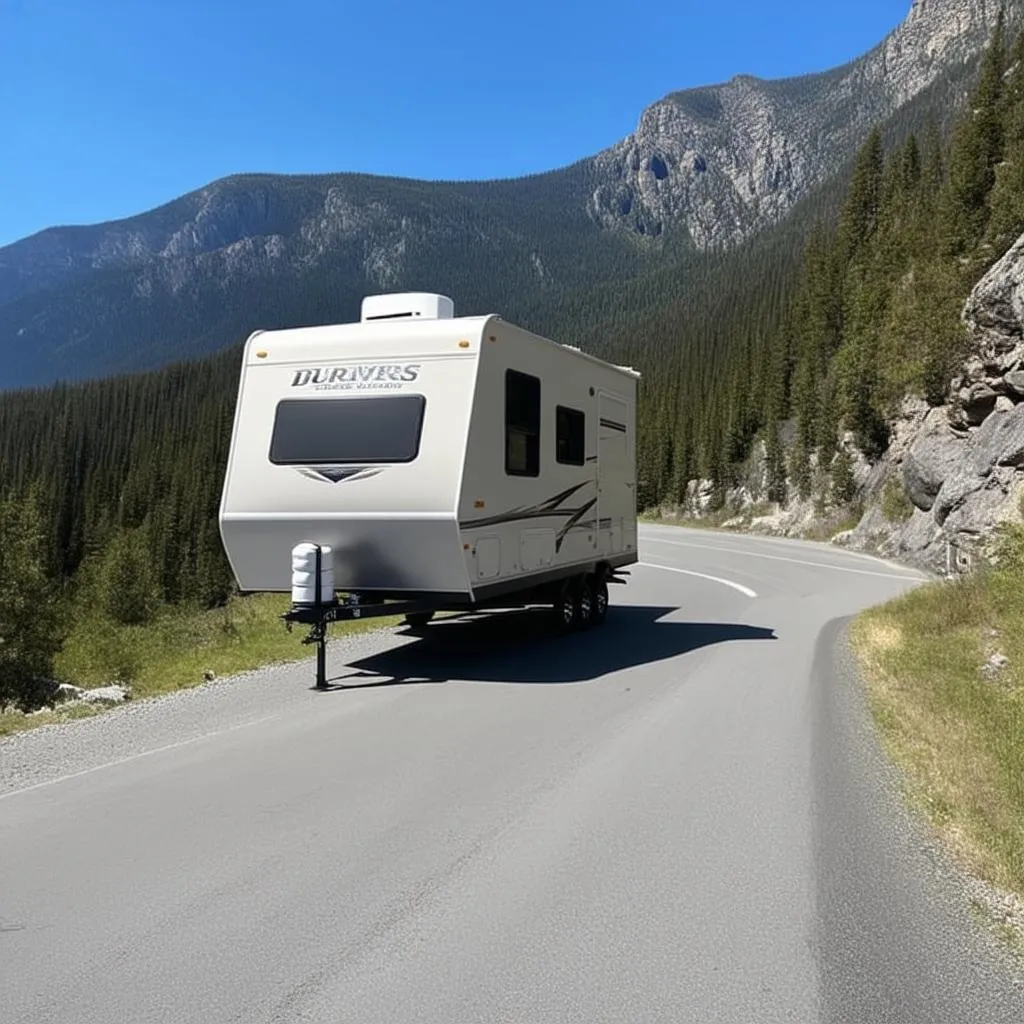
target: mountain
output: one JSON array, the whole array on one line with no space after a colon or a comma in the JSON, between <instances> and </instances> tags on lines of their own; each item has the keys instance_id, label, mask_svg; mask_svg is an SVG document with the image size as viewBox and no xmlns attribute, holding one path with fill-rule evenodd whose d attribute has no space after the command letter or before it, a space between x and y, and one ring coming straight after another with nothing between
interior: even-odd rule
<instances>
[{"instance_id":1,"label":"mountain","mask_svg":"<svg viewBox=\"0 0 1024 1024\"><path fill-rule=\"evenodd\" d=\"M591 161L593 177L602 182L587 204L591 215L607 227L656 234L681 226L699 247L738 241L782 218L802 196L831 176L859 145L871 125L884 121L938 80L960 82L989 37L1000 8L994 0L915 0L907 20L871 52L843 67L824 73L770 82L741 74L727 84L672 94L646 110L635 133Z\"/></svg>"},{"instance_id":2,"label":"mountain","mask_svg":"<svg viewBox=\"0 0 1024 1024\"><path fill-rule=\"evenodd\" d=\"M779 81L739 77L726 84L670 95L644 112L634 133L610 149L560 170L514 180L439 183L349 174L307 176L241 175L223 179L142 215L95 226L53 228L0 249L0 387L32 385L148 368L221 349L257 328L355 318L359 300L367 291L421 289L451 293L460 312L499 311L541 330L552 330L573 293L642 278L666 265L693 268L695 253L743 242L773 224L845 165L872 125L895 116L928 89L956 101L999 12L993 0L917 0L905 22L874 50L850 64L826 73Z\"/></svg>"},{"instance_id":3,"label":"mountain","mask_svg":"<svg viewBox=\"0 0 1024 1024\"><path fill-rule=\"evenodd\" d=\"M1014 296L1024 259L1024 40L996 35L966 83L941 76L871 131L838 173L800 200L781 221L727 248L704 252L645 235L642 243L672 255L570 290L549 290L547 311L536 294L523 305L532 319L557 314L576 325L587 346L634 363L644 371L638 415L638 501L643 509L688 507L718 515L735 504L751 518L774 506L781 516L855 523L860 499L913 531L903 539L941 554L941 527L957 542L1017 505L1021 487L1024 354ZM233 589L216 520L237 389L238 347L230 344L200 359L181 362L179 346L167 343L164 365L151 372L0 394L0 531L10 553L0 584L30 595L12 629L31 632L15 657L37 676L59 636L41 596L45 590L96 646L96 663L119 673L131 670L108 619L134 623L160 606L217 606ZM623 246L614 255L625 263L643 248L629 230L597 227L586 227ZM974 293L971 340L960 327L963 302L1005 252L1013 252ZM274 310L281 297L252 286L241 298ZM587 214L552 206L546 213L579 225ZM940 112L948 132L915 133ZM874 536L878 518L870 509L865 528ZM306 280L306 301L324 300ZM476 193L492 203L494 193L481 184ZM415 184L400 183L410 204ZM500 276L480 287L503 287Z\"/></svg>"},{"instance_id":4,"label":"mountain","mask_svg":"<svg viewBox=\"0 0 1024 1024\"><path fill-rule=\"evenodd\" d=\"M808 231L798 273L787 275L778 312L739 318L708 363L716 376L698 375L705 367L685 357L661 372L641 405L640 487L641 500L770 532L830 531L855 527L847 542L918 560L941 571L950 553L991 555L990 541L999 523L1020 522L1024 461L1024 344L1020 344L1024 295L1024 32L996 34L979 65L970 96L945 139L911 137L887 146L883 131L873 131L858 152L838 215ZM765 291L764 264L754 274L754 292Z\"/></svg>"}]
</instances>

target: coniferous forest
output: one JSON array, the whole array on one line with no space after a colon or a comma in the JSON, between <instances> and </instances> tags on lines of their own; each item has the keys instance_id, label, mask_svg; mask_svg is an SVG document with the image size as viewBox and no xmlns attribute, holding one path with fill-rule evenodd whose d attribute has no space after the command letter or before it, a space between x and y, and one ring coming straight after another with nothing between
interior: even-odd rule
<instances>
[{"instance_id":1,"label":"coniferous forest","mask_svg":"<svg viewBox=\"0 0 1024 1024\"><path fill-rule=\"evenodd\" d=\"M591 291L559 297L558 339L641 369L639 496L641 507L680 502L691 479L710 478L720 496L733 484L756 439L766 441L773 499L782 499L790 482L806 496L812 489L812 464L829 470L833 496L849 498L849 475L836 441L849 429L869 459L885 451L891 413L908 392L941 402L965 345L959 314L972 286L1024 231L1024 37L1008 41L1001 25L984 57L962 116L945 132L938 121L923 132L885 133L881 125L865 140L845 181L845 194L734 250L672 263L622 287L634 292L627 306L647 311L624 318L611 313L617 292L602 287L604 318L595 318ZM216 607L231 595L232 579L221 546L216 519L236 396L239 350L235 346L215 356L135 376L3 394L0 409L0 703L30 701L31 681L48 672L70 616L84 601L117 623L145 622L166 606ZM789 419L796 424L796 443L783 451L778 425Z\"/></svg>"},{"instance_id":2,"label":"coniferous forest","mask_svg":"<svg viewBox=\"0 0 1024 1024\"><path fill-rule=\"evenodd\" d=\"M887 150L880 129L872 132L859 151L837 216L810 224L795 273L764 271L721 301L732 309L729 319L690 325L714 341L667 348L671 354L644 383L641 504L681 501L687 479L711 478L719 495L732 483L755 438L763 438L776 473L773 497L779 500L787 471L779 452L778 423L792 417L798 429L790 476L807 493L811 455L821 465L843 471L837 443L841 431L851 430L868 458L877 457L887 447L887 422L904 395L917 394L939 404L945 395L966 340L959 316L970 290L1024 229L1024 41L1008 46L1001 24L983 61L965 112L945 138L934 126L922 135L911 133ZM727 323L725 337L714 333Z\"/></svg>"}]
</instances>

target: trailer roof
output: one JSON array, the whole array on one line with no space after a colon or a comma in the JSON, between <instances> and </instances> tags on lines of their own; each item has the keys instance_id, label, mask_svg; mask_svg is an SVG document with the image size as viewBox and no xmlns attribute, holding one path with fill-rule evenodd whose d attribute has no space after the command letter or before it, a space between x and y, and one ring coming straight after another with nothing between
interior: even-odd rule
<instances>
[{"instance_id":1,"label":"trailer roof","mask_svg":"<svg viewBox=\"0 0 1024 1024\"><path fill-rule=\"evenodd\" d=\"M536 339L574 353L583 359L620 372L626 375L639 379L641 376L640 372L629 366L615 364L585 351L578 347L559 342L506 320L499 315L495 314L482 319L494 319L526 332Z\"/></svg>"},{"instance_id":2,"label":"trailer roof","mask_svg":"<svg viewBox=\"0 0 1024 1024\"><path fill-rule=\"evenodd\" d=\"M506 320L498 313L463 317L411 319L365 322L361 321L259 330L253 332L249 339L278 334L301 334L307 336L330 332L342 328L354 333L358 330L377 331L388 325L405 330L421 331L428 336L444 334L449 330L458 333L471 325L482 333L486 324L491 321L503 323L522 331L539 341L571 352L582 359L622 373L637 379L641 378L640 372L629 366L618 365L584 351L578 347L558 342Z\"/></svg>"}]
</instances>

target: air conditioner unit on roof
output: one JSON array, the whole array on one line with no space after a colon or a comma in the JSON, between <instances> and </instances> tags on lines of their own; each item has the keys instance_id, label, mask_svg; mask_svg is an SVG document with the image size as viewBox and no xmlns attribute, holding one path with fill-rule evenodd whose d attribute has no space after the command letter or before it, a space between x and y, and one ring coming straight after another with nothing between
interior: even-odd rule
<instances>
[{"instance_id":1,"label":"air conditioner unit on roof","mask_svg":"<svg viewBox=\"0 0 1024 1024\"><path fill-rule=\"evenodd\" d=\"M447 319L454 318L454 302L449 298L440 294L426 293L394 293L368 296L363 299L361 310L361 322L409 319Z\"/></svg>"}]
</instances>

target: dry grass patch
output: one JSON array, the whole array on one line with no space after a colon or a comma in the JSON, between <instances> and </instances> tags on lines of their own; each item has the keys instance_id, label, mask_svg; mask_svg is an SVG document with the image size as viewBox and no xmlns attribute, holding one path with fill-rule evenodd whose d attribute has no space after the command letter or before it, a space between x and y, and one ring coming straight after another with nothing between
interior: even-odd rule
<instances>
[{"instance_id":1,"label":"dry grass patch","mask_svg":"<svg viewBox=\"0 0 1024 1024\"><path fill-rule=\"evenodd\" d=\"M301 644L307 628L296 626L290 634L280 618L290 605L289 595L256 595L231 600L225 607L210 611L164 610L153 623L142 626L120 626L88 610L81 610L55 666L57 678L89 689L117 681L130 685L133 697L149 697L203 684L207 671L217 677L230 676L272 664L299 661L313 656L313 648ZM0 735L96 714L103 709L74 705L26 715L15 711L0 712ZM398 625L399 618L381 618L331 624L330 636L334 637Z\"/></svg>"},{"instance_id":2,"label":"dry grass patch","mask_svg":"<svg viewBox=\"0 0 1024 1024\"><path fill-rule=\"evenodd\" d=\"M864 670L870 706L888 752L904 771L909 794L962 863L981 879L1005 891L1024 896L1024 634L1024 578L1011 566L966 580L923 587L883 607L866 612L855 622L851 636ZM1009 657L1009 662L997 670L984 669L993 653Z\"/></svg>"}]
</instances>

